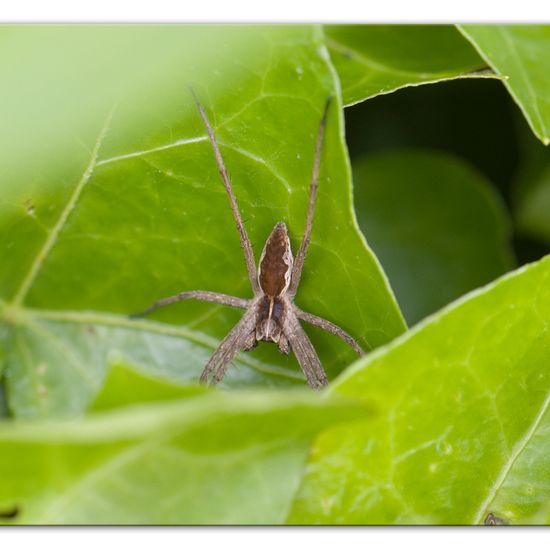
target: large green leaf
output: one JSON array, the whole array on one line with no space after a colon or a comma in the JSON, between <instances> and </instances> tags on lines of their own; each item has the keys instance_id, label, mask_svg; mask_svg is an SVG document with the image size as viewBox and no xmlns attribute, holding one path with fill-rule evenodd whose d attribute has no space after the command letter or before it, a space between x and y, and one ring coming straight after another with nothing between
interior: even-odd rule
<instances>
[{"instance_id":1,"label":"large green leaf","mask_svg":"<svg viewBox=\"0 0 550 550\"><path fill-rule=\"evenodd\" d=\"M503 77L505 85L525 116L535 134L546 145L550 143L550 75L548 69L550 61L550 25L464 25L459 28L496 73Z\"/></svg>"},{"instance_id":2,"label":"large green leaf","mask_svg":"<svg viewBox=\"0 0 550 550\"><path fill-rule=\"evenodd\" d=\"M377 153L355 160L353 165L355 206L361 228L385 269L408 323L413 324L469 291L491 281L514 266L510 246L510 226L507 213L500 197L485 178L469 165L457 158L441 152L412 149Z\"/></svg>"},{"instance_id":3,"label":"large green leaf","mask_svg":"<svg viewBox=\"0 0 550 550\"><path fill-rule=\"evenodd\" d=\"M306 390L290 392L210 392L205 396L170 402L124 407L111 412L97 413L79 421L65 422L0 423L0 469L3 473L0 489L0 514L16 516L0 522L30 524L272 524L283 523L293 495L298 486L309 444L316 432L329 425L367 414L365 406L347 400L322 398Z\"/></svg>"},{"instance_id":4,"label":"large green leaf","mask_svg":"<svg viewBox=\"0 0 550 550\"><path fill-rule=\"evenodd\" d=\"M294 523L441 523L461 524L482 523L490 512L514 524L537 522L547 517L550 498L550 336L550 256L537 263L524 267L455 303L357 364L345 373L331 390L339 395L372 395L378 413L376 424L368 427L357 424L331 429L320 436L312 451L307 473L288 520Z\"/></svg>"},{"instance_id":5,"label":"large green leaf","mask_svg":"<svg viewBox=\"0 0 550 550\"><path fill-rule=\"evenodd\" d=\"M312 241L297 302L301 307L342 325L369 350L386 343L404 330L404 323L378 262L365 243L355 223L351 201L349 164L345 145L338 83L325 49L321 28L300 26L200 28L202 37L219 46L212 51L206 68L192 62L171 64L173 80L161 79L162 96L145 91L94 118L96 129L72 137L84 143L79 154L68 148L54 179L18 180L0 210L0 249L4 260L0 277L0 319L8 328L5 375L9 405L13 414L28 417L81 413L102 385L108 359L137 365L140 369L181 380L196 380L213 348L239 318L239 312L203 303L180 303L157 314L156 321L129 322L126 315L149 305L154 300L183 290L202 289L249 297L251 293L235 226L204 128L186 86L191 80L215 128L257 256L273 225L281 219L287 222L295 251L303 230L316 133L327 96L334 96L328 121ZM265 346L237 364L227 375L226 385L303 383L294 359L281 356L274 346ZM355 358L354 352L337 339L314 330L310 333L331 378ZM56 62L62 63L75 33L66 38L60 30ZM181 34L182 48L188 38L189 27L175 26L173 32ZM247 50L225 47L238 39Z\"/></svg>"},{"instance_id":6,"label":"large green leaf","mask_svg":"<svg viewBox=\"0 0 550 550\"><path fill-rule=\"evenodd\" d=\"M453 26L447 25L330 25L325 27L326 42L342 83L344 105L349 106L377 95L389 93L401 88L429 83L433 83L460 78L494 78L493 73L482 70L486 65L482 59Z\"/></svg>"}]
</instances>

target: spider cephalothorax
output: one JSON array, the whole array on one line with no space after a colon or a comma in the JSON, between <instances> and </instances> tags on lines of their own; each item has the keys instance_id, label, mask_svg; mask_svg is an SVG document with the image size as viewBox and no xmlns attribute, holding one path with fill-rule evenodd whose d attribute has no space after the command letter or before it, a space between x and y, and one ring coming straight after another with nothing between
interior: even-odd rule
<instances>
[{"instance_id":1,"label":"spider cephalothorax","mask_svg":"<svg viewBox=\"0 0 550 550\"><path fill-rule=\"evenodd\" d=\"M293 302L298 286L310 239L316 196L322 145L330 100L327 100L321 120L317 137L305 232L295 260L293 258L287 227L284 222L277 223L267 240L260 258L257 271L252 247L241 217L234 191L213 131L203 107L195 96L195 101L211 142L220 174L228 195L239 233L254 297L248 300L209 291L188 291L157 301L139 316L171 303L191 298L246 309L244 316L224 339L209 360L200 378L201 382L208 382L213 371L212 383L217 383L224 375L231 362L240 349L247 351L255 347L258 341L269 341L277 344L280 351L286 354L294 352L310 386L316 390L327 385L327 378L311 342L298 321L303 320L342 338L360 354L364 353L355 340L342 329L331 322L301 310Z\"/></svg>"}]
</instances>

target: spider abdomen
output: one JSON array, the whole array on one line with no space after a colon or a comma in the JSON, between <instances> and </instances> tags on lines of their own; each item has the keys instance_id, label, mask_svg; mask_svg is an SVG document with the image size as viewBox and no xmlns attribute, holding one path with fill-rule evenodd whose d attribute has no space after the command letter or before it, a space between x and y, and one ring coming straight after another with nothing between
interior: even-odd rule
<instances>
[{"instance_id":1,"label":"spider abdomen","mask_svg":"<svg viewBox=\"0 0 550 550\"><path fill-rule=\"evenodd\" d=\"M279 222L275 226L267 240L262 253L259 264L258 279L259 285L261 289L268 297L273 298L280 296L288 289L292 272L293 260L289 237L285 222Z\"/></svg>"}]
</instances>

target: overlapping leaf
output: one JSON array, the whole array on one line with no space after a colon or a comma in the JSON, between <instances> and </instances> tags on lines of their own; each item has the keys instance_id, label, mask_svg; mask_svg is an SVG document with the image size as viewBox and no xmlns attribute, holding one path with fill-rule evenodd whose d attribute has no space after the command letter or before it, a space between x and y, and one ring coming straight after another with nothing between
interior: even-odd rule
<instances>
[{"instance_id":1,"label":"overlapping leaf","mask_svg":"<svg viewBox=\"0 0 550 550\"><path fill-rule=\"evenodd\" d=\"M349 395L372 395L380 412L376 426L363 427L359 424L328 430L315 444L306 476L288 520L293 523L408 523L461 524L482 523L490 512L514 524L546 521L550 496L550 373L548 369L550 358L550 256L538 263L525 267L470 295L423 322L404 336L362 361L345 374L333 388L334 393Z\"/></svg>"},{"instance_id":2,"label":"overlapping leaf","mask_svg":"<svg viewBox=\"0 0 550 550\"><path fill-rule=\"evenodd\" d=\"M77 422L0 423L0 469L4 473L0 487L0 523L52 524L274 524L283 522L293 495L298 485L310 440L323 427L352 418L358 414L368 414L365 406L344 400L322 399L306 390L296 392L214 393L186 400L125 407L106 413L97 413Z\"/></svg>"},{"instance_id":3,"label":"overlapping leaf","mask_svg":"<svg viewBox=\"0 0 550 550\"><path fill-rule=\"evenodd\" d=\"M550 76L548 70L550 59L550 25L461 25L460 29L495 72L504 78L504 83L524 114L536 136L546 144L550 143Z\"/></svg>"},{"instance_id":4,"label":"overlapping leaf","mask_svg":"<svg viewBox=\"0 0 550 550\"><path fill-rule=\"evenodd\" d=\"M438 82L460 78L494 78L493 74L484 70L486 64L475 51L460 35L452 25L330 25L325 27L326 42L342 83L343 99L345 105L351 105L377 95L391 92L404 87Z\"/></svg>"}]
</instances>

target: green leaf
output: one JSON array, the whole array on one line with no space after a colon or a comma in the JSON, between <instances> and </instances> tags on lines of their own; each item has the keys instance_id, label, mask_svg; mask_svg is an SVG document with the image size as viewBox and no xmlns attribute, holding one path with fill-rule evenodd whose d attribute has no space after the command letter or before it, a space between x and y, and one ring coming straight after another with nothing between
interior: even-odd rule
<instances>
[{"instance_id":1,"label":"green leaf","mask_svg":"<svg viewBox=\"0 0 550 550\"><path fill-rule=\"evenodd\" d=\"M203 394L208 390L204 386L192 385L186 385L169 380L141 373L132 368L127 367L121 364L115 364L109 371L105 384L91 406L91 411L101 411L129 405L136 403L154 402L187 398Z\"/></svg>"},{"instance_id":2,"label":"green leaf","mask_svg":"<svg viewBox=\"0 0 550 550\"><path fill-rule=\"evenodd\" d=\"M5 379L8 391L8 403L13 414L22 418L80 415L100 391L109 366L124 365L147 375L184 385L197 382L199 374L219 342L215 339L186 328L149 321L130 321L122 316L103 313L37 311L17 310L18 317L11 320L14 327L6 343L7 365ZM278 385L304 383L298 371L265 363L248 354L243 354L234 363L221 386Z\"/></svg>"},{"instance_id":3,"label":"green leaf","mask_svg":"<svg viewBox=\"0 0 550 550\"><path fill-rule=\"evenodd\" d=\"M329 425L368 414L365 406L349 400L320 397L307 390L295 392L210 392L204 396L178 401L121 408L109 413L96 413L81 421L63 422L0 423L0 470L6 473L0 486L0 511L18 511L18 516L0 522L28 524L275 524L283 522L293 495L298 486L310 441L318 431Z\"/></svg>"},{"instance_id":4,"label":"green leaf","mask_svg":"<svg viewBox=\"0 0 550 550\"><path fill-rule=\"evenodd\" d=\"M203 39L219 45L246 44L246 52L230 47L215 47L210 53L206 68L178 61L170 64L172 80L158 79L164 93L143 92L94 118L96 131L73 135L84 144L79 155L69 148L55 180L19 181L0 208L0 252L4 260L0 281L0 321L10 327L5 375L10 409L18 417L81 414L101 388L108 362L121 358L143 371L182 381L196 381L214 347L239 318L239 312L204 303L179 303L156 314L156 321L129 322L126 315L145 308L156 299L185 290L204 289L250 298L251 294L238 236L205 130L185 85L191 81L212 120L257 257L270 231L277 221L286 220L295 252L303 231L316 134L326 97L333 95L324 148L312 241L297 301L298 306L340 324L369 350L392 340L406 328L383 272L356 225L351 202L350 175L337 82L318 27L202 27ZM280 355L274 346L265 346L237 363L243 367L230 369L225 384L237 386L247 383L273 385L304 383L295 360ZM339 340L316 329L309 332L331 379L357 356ZM60 30L54 62L61 62L72 43ZM189 27L175 26L183 45L189 41ZM134 41L143 36L137 26Z\"/></svg>"},{"instance_id":5,"label":"green leaf","mask_svg":"<svg viewBox=\"0 0 550 550\"><path fill-rule=\"evenodd\" d=\"M343 101L345 105L349 106L374 96L389 93L404 87L450 80L458 78L494 78L493 73L482 70L487 66L475 51L460 35L454 27L449 25L330 25L325 27L326 42L342 84Z\"/></svg>"},{"instance_id":6,"label":"green leaf","mask_svg":"<svg viewBox=\"0 0 550 550\"><path fill-rule=\"evenodd\" d=\"M305 478L288 519L292 523L409 523L462 524L482 523L489 512L514 524L535 522L548 511L550 496L550 369L550 333L548 329L550 314L550 256L541 261L522 268L456 302L350 368L332 388L333 393L349 396L371 396L377 412L377 422L367 428L357 424L328 430L315 443Z\"/></svg>"},{"instance_id":7,"label":"green leaf","mask_svg":"<svg viewBox=\"0 0 550 550\"><path fill-rule=\"evenodd\" d=\"M6 401L5 390L5 385L2 383L0 383L0 418L4 418L8 416L8 410Z\"/></svg>"},{"instance_id":8,"label":"green leaf","mask_svg":"<svg viewBox=\"0 0 550 550\"><path fill-rule=\"evenodd\" d=\"M461 25L460 30L496 73L504 78L504 84L520 108L536 136L547 146L550 142L550 76L547 69L550 62L550 25Z\"/></svg>"},{"instance_id":9,"label":"green leaf","mask_svg":"<svg viewBox=\"0 0 550 550\"><path fill-rule=\"evenodd\" d=\"M422 150L399 150L372 154L356 160L353 164L355 205L360 226L387 273L400 305L409 324L413 324L469 291L491 281L513 267L513 260L510 248L510 225L507 213L500 197L484 177L467 163L445 153Z\"/></svg>"}]
</instances>

